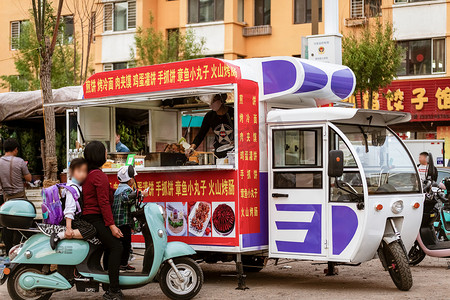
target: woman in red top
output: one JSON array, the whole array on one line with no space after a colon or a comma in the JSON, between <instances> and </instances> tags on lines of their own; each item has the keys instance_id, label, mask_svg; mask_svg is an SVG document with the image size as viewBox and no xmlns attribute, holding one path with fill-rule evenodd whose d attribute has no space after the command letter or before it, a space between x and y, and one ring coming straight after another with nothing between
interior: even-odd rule
<instances>
[{"instance_id":1,"label":"woman in red top","mask_svg":"<svg viewBox=\"0 0 450 300\"><path fill-rule=\"evenodd\" d=\"M87 144L84 152L84 156L88 163L89 172L87 177L82 186L83 190L83 205L82 218L93 225L97 231L97 235L109 256L108 265L103 267L108 268L108 272L110 283L110 288L102 297L107 300L121 300L123 296L119 284L119 276L120 260L122 252L122 245L119 239L123 236L119 228L115 225L113 217L110 199L110 185L106 174L99 169L106 161L106 149L102 142L97 141L93 141Z\"/></svg>"}]
</instances>

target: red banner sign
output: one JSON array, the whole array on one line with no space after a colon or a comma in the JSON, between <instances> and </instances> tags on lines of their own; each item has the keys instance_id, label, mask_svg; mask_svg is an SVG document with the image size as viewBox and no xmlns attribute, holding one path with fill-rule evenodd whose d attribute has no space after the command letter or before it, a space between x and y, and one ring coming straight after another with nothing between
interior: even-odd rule
<instances>
[{"instance_id":1,"label":"red banner sign","mask_svg":"<svg viewBox=\"0 0 450 300\"><path fill-rule=\"evenodd\" d=\"M84 99L144 93L166 90L233 83L235 83L240 77L240 70L238 67L215 58L200 59L156 65L105 72L97 73L90 77L83 85Z\"/></svg>"},{"instance_id":2,"label":"red banner sign","mask_svg":"<svg viewBox=\"0 0 450 300\"><path fill-rule=\"evenodd\" d=\"M249 81L244 84L240 85L238 91L238 146L237 158L239 162L239 215L241 227L239 232L242 234L256 233L260 232L260 224L259 163L259 109L258 84Z\"/></svg>"},{"instance_id":3,"label":"red banner sign","mask_svg":"<svg viewBox=\"0 0 450 300\"><path fill-rule=\"evenodd\" d=\"M182 241L189 244L206 245L237 246L239 241L239 231L237 209L238 184L235 171L176 172L158 173L141 173L137 170L139 174L136 178L139 191L149 188L149 196L146 201L155 202L164 207L166 227L169 241ZM113 174L108 176L114 188L118 186L117 176ZM135 236L135 242L143 242L141 236Z\"/></svg>"},{"instance_id":4,"label":"red banner sign","mask_svg":"<svg viewBox=\"0 0 450 300\"><path fill-rule=\"evenodd\" d=\"M450 120L450 79L445 79L397 80L393 82L386 88L374 93L372 109L378 110L379 109L391 111L409 112L412 116L412 121L418 122L425 121L446 121ZM352 103L358 102L358 107L361 107L361 100L358 94L357 97L353 96L344 101ZM368 108L368 102L369 98L367 92L362 98L362 103L364 108Z\"/></svg>"}]
</instances>

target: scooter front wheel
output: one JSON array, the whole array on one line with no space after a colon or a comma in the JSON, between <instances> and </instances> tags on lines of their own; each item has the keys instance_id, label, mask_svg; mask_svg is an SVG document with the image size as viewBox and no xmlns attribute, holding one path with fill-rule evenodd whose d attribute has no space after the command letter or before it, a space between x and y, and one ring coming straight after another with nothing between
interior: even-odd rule
<instances>
[{"instance_id":1,"label":"scooter front wheel","mask_svg":"<svg viewBox=\"0 0 450 300\"><path fill-rule=\"evenodd\" d=\"M386 261L387 267L391 278L398 289L404 291L408 291L412 287L413 281L411 272L409 264L409 259L406 255L401 244L397 240L388 244L383 241L383 250Z\"/></svg>"},{"instance_id":2,"label":"scooter front wheel","mask_svg":"<svg viewBox=\"0 0 450 300\"><path fill-rule=\"evenodd\" d=\"M159 282L161 289L165 295L171 299L178 300L182 300L191 299L197 295L201 289L203 284L203 273L201 267L193 259L186 257L180 257L172 259L182 278L182 281L176 272L168 262L164 263L160 272Z\"/></svg>"},{"instance_id":3,"label":"scooter front wheel","mask_svg":"<svg viewBox=\"0 0 450 300\"><path fill-rule=\"evenodd\" d=\"M28 266L24 265L19 267L13 272L8 279L7 285L7 289L10 296L14 300L48 300L52 296L52 292L44 289L34 289L29 291L25 290L20 287L19 280L20 276L26 272L31 272L41 274L43 274L42 270L40 266Z\"/></svg>"}]
</instances>

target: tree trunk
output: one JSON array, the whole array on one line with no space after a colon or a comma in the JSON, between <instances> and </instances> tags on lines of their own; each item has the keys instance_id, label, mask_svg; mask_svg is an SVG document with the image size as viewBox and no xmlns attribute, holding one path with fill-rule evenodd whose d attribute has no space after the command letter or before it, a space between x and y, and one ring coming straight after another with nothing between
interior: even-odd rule
<instances>
[{"instance_id":1,"label":"tree trunk","mask_svg":"<svg viewBox=\"0 0 450 300\"><path fill-rule=\"evenodd\" d=\"M373 105L373 90L371 89L369 89L368 94L368 109L372 109Z\"/></svg>"},{"instance_id":2,"label":"tree trunk","mask_svg":"<svg viewBox=\"0 0 450 300\"><path fill-rule=\"evenodd\" d=\"M360 101L361 105L360 108L364 108L364 105L363 96L364 95L361 89L360 91ZM358 108L358 101L357 99L355 100L356 104L356 108Z\"/></svg>"},{"instance_id":3,"label":"tree trunk","mask_svg":"<svg viewBox=\"0 0 450 300\"><path fill-rule=\"evenodd\" d=\"M45 107L44 110L45 142L45 155L44 176L44 180L57 181L57 166L56 145L55 122L55 118L54 107ZM49 49L49 41L46 39L44 51L41 51L40 77L41 87L41 91L44 104L53 103L53 98L51 82L51 72L52 62Z\"/></svg>"}]
</instances>

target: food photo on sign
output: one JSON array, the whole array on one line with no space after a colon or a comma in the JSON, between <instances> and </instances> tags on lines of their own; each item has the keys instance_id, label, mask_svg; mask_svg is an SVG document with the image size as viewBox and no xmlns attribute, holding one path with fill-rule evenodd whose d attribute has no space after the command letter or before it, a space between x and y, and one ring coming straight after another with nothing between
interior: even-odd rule
<instances>
[{"instance_id":1,"label":"food photo on sign","mask_svg":"<svg viewBox=\"0 0 450 300\"><path fill-rule=\"evenodd\" d=\"M166 202L166 226L167 232L169 236L187 236L187 230L188 226L187 221L187 203L179 202Z\"/></svg>"},{"instance_id":2,"label":"food photo on sign","mask_svg":"<svg viewBox=\"0 0 450 300\"><path fill-rule=\"evenodd\" d=\"M235 237L235 225L236 221L235 212L235 202L214 202L212 205L213 209L212 222L214 230L213 231L213 237Z\"/></svg>"},{"instance_id":3,"label":"food photo on sign","mask_svg":"<svg viewBox=\"0 0 450 300\"><path fill-rule=\"evenodd\" d=\"M190 202L190 207L189 220L188 218L189 224L189 236L201 237L205 236L210 238L211 234L211 222L210 224L211 216L211 204L203 201L196 202Z\"/></svg>"}]
</instances>

